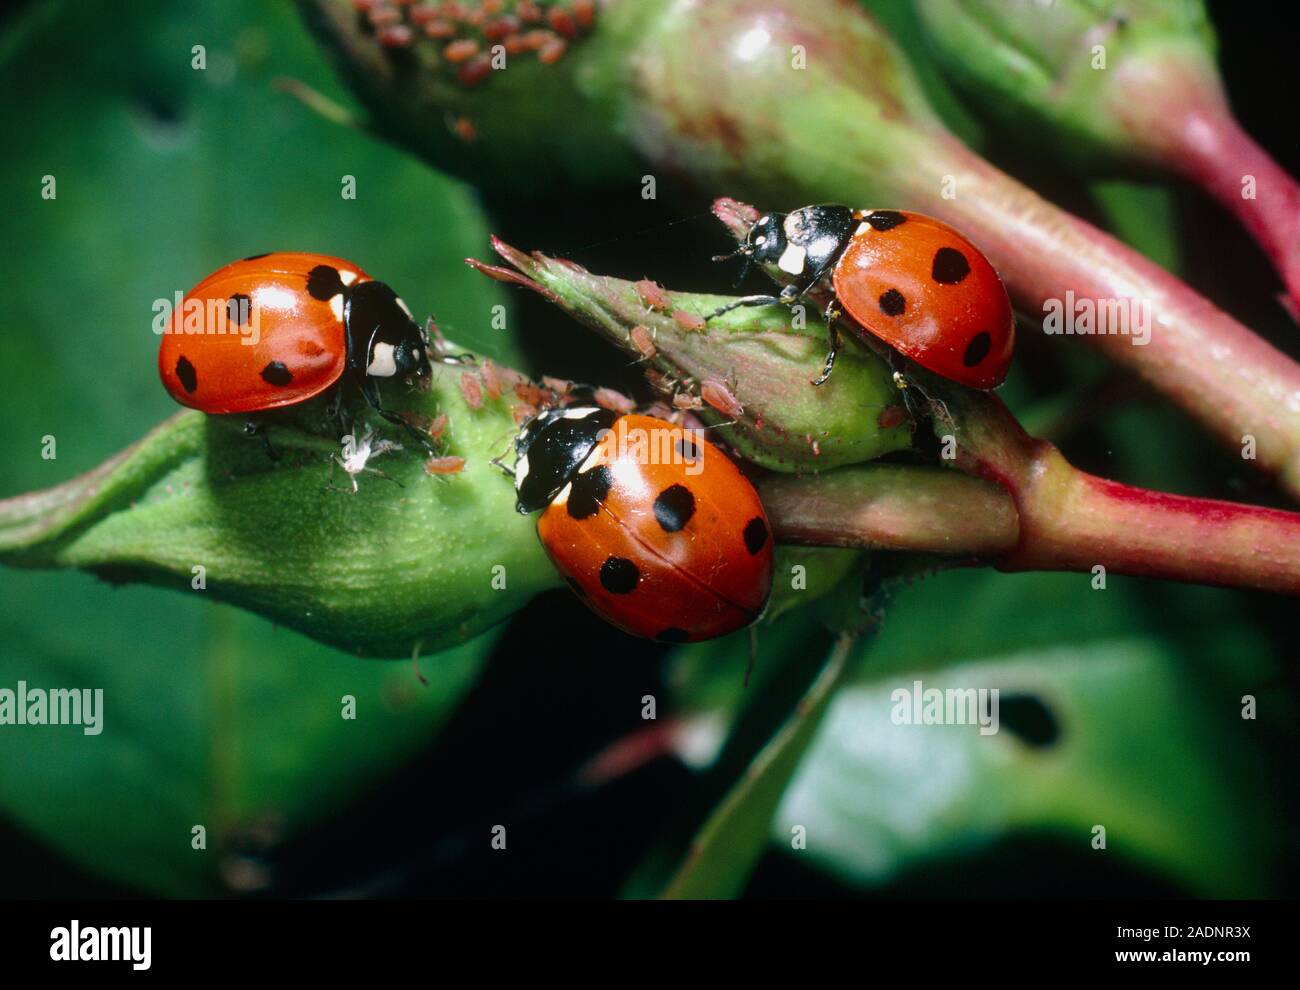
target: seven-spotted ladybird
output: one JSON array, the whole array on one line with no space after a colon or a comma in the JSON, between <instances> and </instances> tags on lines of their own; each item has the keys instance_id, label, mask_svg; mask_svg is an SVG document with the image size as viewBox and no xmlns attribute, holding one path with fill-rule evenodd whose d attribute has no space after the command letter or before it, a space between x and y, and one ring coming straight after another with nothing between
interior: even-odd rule
<instances>
[{"instance_id":1,"label":"seven-spotted ladybird","mask_svg":"<svg viewBox=\"0 0 1300 990\"><path fill-rule=\"evenodd\" d=\"M347 374L378 414L403 428L428 449L429 439L380 402L380 380L424 376L430 373L428 342L405 304L388 285L375 280L357 266L342 259L309 253L279 252L250 257L223 267L199 282L184 298L162 336L158 369L166 389L178 403L213 414L256 413L300 403L323 393Z\"/></svg>"},{"instance_id":2,"label":"seven-spotted ladybird","mask_svg":"<svg viewBox=\"0 0 1300 990\"><path fill-rule=\"evenodd\" d=\"M1005 380L1014 347L1014 320L1007 292L992 265L972 243L948 225L922 214L890 210L856 210L843 206L808 206L789 213L769 212L755 221L737 252L761 264L786 283L779 296L746 296L716 311L712 316L743 305L793 304L810 291L831 292L825 316L831 329L831 347L819 385L830 375L838 343L835 320L843 309L861 329L865 340L875 337L918 365L945 378L978 389L993 389Z\"/></svg>"},{"instance_id":3,"label":"seven-spotted ladybird","mask_svg":"<svg viewBox=\"0 0 1300 990\"><path fill-rule=\"evenodd\" d=\"M617 413L596 406L570 406L544 411L525 424L516 439L514 475L519 513L543 510L537 527L544 549L575 592L598 615L632 635L669 642L692 642L718 637L750 624L763 612L773 580L773 543L767 517L754 487L722 451L692 431L650 416Z\"/></svg>"}]
</instances>

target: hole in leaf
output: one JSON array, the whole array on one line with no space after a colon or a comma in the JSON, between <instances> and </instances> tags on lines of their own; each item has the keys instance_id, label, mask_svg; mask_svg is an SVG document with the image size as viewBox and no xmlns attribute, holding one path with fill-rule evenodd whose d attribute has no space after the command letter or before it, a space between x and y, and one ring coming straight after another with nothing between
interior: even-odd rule
<instances>
[{"instance_id":1,"label":"hole in leaf","mask_svg":"<svg viewBox=\"0 0 1300 990\"><path fill-rule=\"evenodd\" d=\"M1038 748L1052 746L1058 742L1060 734L1059 724L1052 710L1037 696L1026 694L999 697L999 726L1008 729L1028 745Z\"/></svg>"}]
</instances>

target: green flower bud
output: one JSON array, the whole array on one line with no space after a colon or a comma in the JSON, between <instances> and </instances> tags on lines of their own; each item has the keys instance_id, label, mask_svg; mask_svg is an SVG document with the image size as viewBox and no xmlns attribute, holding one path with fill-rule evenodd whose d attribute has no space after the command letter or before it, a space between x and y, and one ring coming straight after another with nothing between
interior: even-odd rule
<instances>
[{"instance_id":1,"label":"green flower bud","mask_svg":"<svg viewBox=\"0 0 1300 990\"><path fill-rule=\"evenodd\" d=\"M408 436L351 402L358 442L346 457L322 400L268 417L267 436L279 460L243 434L241 418L182 412L94 471L56 488L0 502L0 561L16 567L82 567L114 580L136 580L201 594L244 607L323 642L363 655L393 657L436 651L467 640L515 611L539 591L559 583L537 540L533 519L515 513L513 486L490 461L507 451L517 428L513 414L512 372L484 365L435 365L431 390L389 399L419 422L434 424L440 460L430 461ZM463 457L463 471L430 474L456 467Z\"/></svg>"},{"instance_id":2,"label":"green flower bud","mask_svg":"<svg viewBox=\"0 0 1300 990\"><path fill-rule=\"evenodd\" d=\"M609 140L617 125L617 106L594 81L605 73L602 64L609 54L609 30L604 11L583 0L511 0L491 15L483 14L481 3L469 0L459 5L464 16L427 16L419 7L382 0L358 5L352 0L298 0L306 22L335 57L343 73L367 107L373 128L398 138L441 169L475 181L516 188L521 169L533 184L589 182L627 174L636 158L621 142Z\"/></svg>"},{"instance_id":3,"label":"green flower bud","mask_svg":"<svg viewBox=\"0 0 1300 990\"><path fill-rule=\"evenodd\" d=\"M817 388L810 383L822 370L827 348L827 329L812 309L794 312L783 306L744 308L706 319L732 297L667 291L653 284L595 275L570 262L521 252L496 240L494 245L513 270L469 262L492 277L516 282L539 292L612 343L645 362L652 380L663 388L665 402L679 409L696 409L708 421L727 423L717 431L743 458L777 471L819 471L869 460L910 445L911 425L889 368L878 357L860 348L844 347L829 382Z\"/></svg>"},{"instance_id":4,"label":"green flower bud","mask_svg":"<svg viewBox=\"0 0 1300 990\"><path fill-rule=\"evenodd\" d=\"M904 59L869 17L848 15L839 3L806 2L794 10L773 0L711 0L707 5L655 0L611 0L596 7L588 26L566 39L565 55L553 64L543 64L532 54L505 57L504 68L470 75L447 61L448 37L429 38L409 7L377 0L382 22L396 17L403 29L397 37L356 10L353 0L298 0L306 20L329 50L371 114L370 125L414 150L438 167L482 184L518 190L521 170L536 189L555 183L624 181L650 163L707 178L715 188L791 205L790 176L797 176L795 200L806 201L810 190L837 184L845 147L853 148L852 174L874 176L878 189L906 186L937 122ZM456 22L454 37L480 45L479 57L492 51L485 27ZM574 0L550 0L539 5L545 22L575 8ZM465 0L467 15L481 5Z\"/></svg>"}]
</instances>

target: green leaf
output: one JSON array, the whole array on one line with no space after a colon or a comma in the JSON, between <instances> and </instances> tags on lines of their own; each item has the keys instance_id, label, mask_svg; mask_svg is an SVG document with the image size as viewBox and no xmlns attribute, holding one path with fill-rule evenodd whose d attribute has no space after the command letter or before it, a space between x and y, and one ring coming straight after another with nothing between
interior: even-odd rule
<instances>
[{"instance_id":1,"label":"green leaf","mask_svg":"<svg viewBox=\"0 0 1300 990\"><path fill-rule=\"evenodd\" d=\"M1107 591L1091 591L1086 577L953 574L939 577L899 604L874 649L858 663L857 682L840 692L774 819L771 841L788 850L791 827L806 826L810 862L847 882L873 887L918 864L977 851L996 840L1041 831L1086 855L1111 856L1166 874L1202 896L1265 896L1273 890L1283 820L1268 783L1268 733L1286 726L1285 710L1267 684L1272 675L1259 637L1242 624L1226 625L1223 598L1203 600L1199 623L1187 598L1162 612L1128 608L1141 583L1111 579ZM895 724L896 690L914 691L917 679L926 688L996 688L1000 691L1000 731L982 736L978 726ZM1272 725L1240 717L1243 694L1267 695ZM1106 851L1090 847L1097 824L1106 827Z\"/></svg>"},{"instance_id":2,"label":"green leaf","mask_svg":"<svg viewBox=\"0 0 1300 990\"><path fill-rule=\"evenodd\" d=\"M738 896L766 845L769 821L841 682L851 668L852 638L843 635L829 656L825 665L788 720L760 752L705 825L693 843L687 857L663 895L670 899L724 898Z\"/></svg>"},{"instance_id":3,"label":"green leaf","mask_svg":"<svg viewBox=\"0 0 1300 990\"><path fill-rule=\"evenodd\" d=\"M32 573L6 583L6 608L0 621L0 688L81 688L103 690L102 733L87 736L79 726L5 726L0 729L0 806L7 818L72 861L119 883L170 896L201 896L222 888L249 889L262 884L245 859L336 811L428 741L472 685L496 638L493 633L421 663L430 685L422 687L411 664L366 661L328 649L243 612L189 601L147 587L113 589L84 575ZM206 851L191 848L195 825L206 828ZM356 719L343 718L343 697L356 698ZM65 615L74 602L75 620Z\"/></svg>"}]
</instances>

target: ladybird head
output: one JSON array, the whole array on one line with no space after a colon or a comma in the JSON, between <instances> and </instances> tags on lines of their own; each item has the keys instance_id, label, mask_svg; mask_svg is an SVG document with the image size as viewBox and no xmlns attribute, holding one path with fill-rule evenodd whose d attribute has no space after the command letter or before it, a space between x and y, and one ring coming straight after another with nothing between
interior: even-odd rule
<instances>
[{"instance_id":1,"label":"ladybird head","mask_svg":"<svg viewBox=\"0 0 1300 990\"><path fill-rule=\"evenodd\" d=\"M431 372L427 344L418 326L412 323L410 327L410 332L402 337L394 347L393 358L397 377L403 378L428 376Z\"/></svg>"},{"instance_id":2,"label":"ladybird head","mask_svg":"<svg viewBox=\"0 0 1300 990\"><path fill-rule=\"evenodd\" d=\"M771 212L763 215L753 224L740 251L759 264L776 264L788 246L784 229L785 213Z\"/></svg>"}]
</instances>

